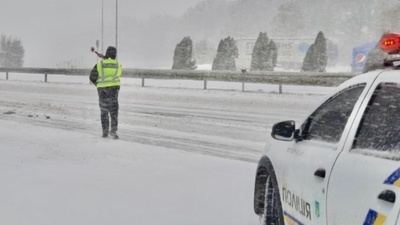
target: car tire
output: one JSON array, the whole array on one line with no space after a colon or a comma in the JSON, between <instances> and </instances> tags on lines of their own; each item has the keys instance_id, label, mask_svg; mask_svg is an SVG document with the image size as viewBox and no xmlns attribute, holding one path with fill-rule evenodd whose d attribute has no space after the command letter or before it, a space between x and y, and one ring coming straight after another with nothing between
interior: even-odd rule
<instances>
[{"instance_id":1,"label":"car tire","mask_svg":"<svg viewBox=\"0 0 400 225\"><path fill-rule=\"evenodd\" d=\"M279 188L277 182L276 176L271 164L268 159L267 162L264 166L260 166L257 172L256 183L256 187L254 199L255 212L259 215L260 219L260 223L263 225L284 225L284 222L282 206L280 198Z\"/></svg>"}]
</instances>

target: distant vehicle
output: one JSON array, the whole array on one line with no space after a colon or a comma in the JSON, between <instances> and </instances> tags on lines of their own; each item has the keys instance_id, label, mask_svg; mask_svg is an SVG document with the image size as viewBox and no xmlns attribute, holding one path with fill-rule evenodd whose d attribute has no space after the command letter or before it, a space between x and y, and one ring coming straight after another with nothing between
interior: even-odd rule
<instances>
[{"instance_id":1,"label":"distant vehicle","mask_svg":"<svg viewBox=\"0 0 400 225\"><path fill-rule=\"evenodd\" d=\"M400 34L387 34L379 42L383 51L392 54L381 63L388 67L383 70L376 70L350 79L343 83L310 114L299 127L291 120L277 123L273 126L271 136L258 163L255 181L254 202L254 210L263 225L289 225L293 224L332 225L357 224L372 225L399 225L400 198L400 164L400 69Z\"/></svg>"},{"instance_id":2,"label":"distant vehicle","mask_svg":"<svg viewBox=\"0 0 400 225\"><path fill-rule=\"evenodd\" d=\"M274 41L277 45L278 51L277 67L280 68L297 70L301 69L303 62L305 56L311 44L313 44L315 40L315 37L271 37L270 39ZM239 52L239 56L236 62L237 68L250 68L253 49L257 38L243 38L237 40L237 44ZM327 45L328 65L333 66L337 63L338 57L338 49L337 44L327 38Z\"/></svg>"},{"instance_id":3,"label":"distant vehicle","mask_svg":"<svg viewBox=\"0 0 400 225\"><path fill-rule=\"evenodd\" d=\"M377 43L378 42L368 42L370 43L366 43L360 46L354 47L352 53L352 61L351 68L352 72L361 73L364 69L364 68L366 61L368 55L371 50L376 47Z\"/></svg>"}]
</instances>

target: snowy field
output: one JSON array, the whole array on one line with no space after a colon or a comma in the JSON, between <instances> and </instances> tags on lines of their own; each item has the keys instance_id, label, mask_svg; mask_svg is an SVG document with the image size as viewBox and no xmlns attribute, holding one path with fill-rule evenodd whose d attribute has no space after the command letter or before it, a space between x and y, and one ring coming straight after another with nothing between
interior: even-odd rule
<instances>
[{"instance_id":1,"label":"snowy field","mask_svg":"<svg viewBox=\"0 0 400 225\"><path fill-rule=\"evenodd\" d=\"M180 225L258 225L258 219L252 211L253 187L256 165L273 123L283 120L292 119L300 122L314 106L318 104L332 88L283 86L283 94L279 94L277 85L246 84L246 92L242 92L242 83L208 82L209 90L203 90L203 83L199 81L162 80L146 80L146 87L142 88L140 79L123 79L120 93L119 140L102 139L96 88L89 84L87 77L60 76L48 76L48 83L43 83L44 75L31 75L11 74L8 81L0 73L0 224L15 225L27 224L53 225L88 224L105 225L115 224L122 225L129 224L152 225L157 224Z\"/></svg>"}]
</instances>

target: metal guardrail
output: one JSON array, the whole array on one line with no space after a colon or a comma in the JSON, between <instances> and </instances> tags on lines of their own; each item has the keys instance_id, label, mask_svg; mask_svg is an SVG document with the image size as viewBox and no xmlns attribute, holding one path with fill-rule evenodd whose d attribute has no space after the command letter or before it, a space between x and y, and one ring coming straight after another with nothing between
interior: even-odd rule
<instances>
[{"instance_id":1,"label":"metal guardrail","mask_svg":"<svg viewBox=\"0 0 400 225\"><path fill-rule=\"evenodd\" d=\"M321 86L327 86L331 87L336 86L348 79L356 75L355 73L334 73L328 72L324 73L308 72L290 72L268 71L217 71L195 70L167 70L145 69L123 69L123 77L138 78L142 78L142 86L145 86L145 79L169 79L192 80L200 80L204 81L204 89L207 89L207 81L222 81L248 83L256 83L275 84L280 85L280 91L281 89L281 85L298 85ZM44 74L46 83L48 75L66 75L89 76L91 69L63 69L41 68L0 68L0 72L5 72L7 81L10 73L21 73Z\"/></svg>"}]
</instances>

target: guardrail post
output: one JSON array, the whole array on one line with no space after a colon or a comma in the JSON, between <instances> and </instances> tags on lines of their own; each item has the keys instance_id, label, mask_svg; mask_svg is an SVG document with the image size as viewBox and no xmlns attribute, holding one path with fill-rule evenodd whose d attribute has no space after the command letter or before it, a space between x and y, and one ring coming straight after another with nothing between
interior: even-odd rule
<instances>
[{"instance_id":1,"label":"guardrail post","mask_svg":"<svg viewBox=\"0 0 400 225\"><path fill-rule=\"evenodd\" d=\"M10 79L9 78L9 75L7 71L6 73L6 80Z\"/></svg>"},{"instance_id":2,"label":"guardrail post","mask_svg":"<svg viewBox=\"0 0 400 225\"><path fill-rule=\"evenodd\" d=\"M141 86L144 87L145 85L145 78L142 78L142 82Z\"/></svg>"},{"instance_id":3,"label":"guardrail post","mask_svg":"<svg viewBox=\"0 0 400 225\"><path fill-rule=\"evenodd\" d=\"M208 89L207 88L207 80L204 80L204 90Z\"/></svg>"},{"instance_id":4,"label":"guardrail post","mask_svg":"<svg viewBox=\"0 0 400 225\"><path fill-rule=\"evenodd\" d=\"M45 81L47 84L47 74L45 74Z\"/></svg>"},{"instance_id":5,"label":"guardrail post","mask_svg":"<svg viewBox=\"0 0 400 225\"><path fill-rule=\"evenodd\" d=\"M282 84L279 84L279 94L282 94Z\"/></svg>"},{"instance_id":6,"label":"guardrail post","mask_svg":"<svg viewBox=\"0 0 400 225\"><path fill-rule=\"evenodd\" d=\"M246 91L245 90L245 84L246 83L242 82L242 92ZM247 70L245 69L241 69L242 75L246 75L245 74Z\"/></svg>"}]
</instances>

